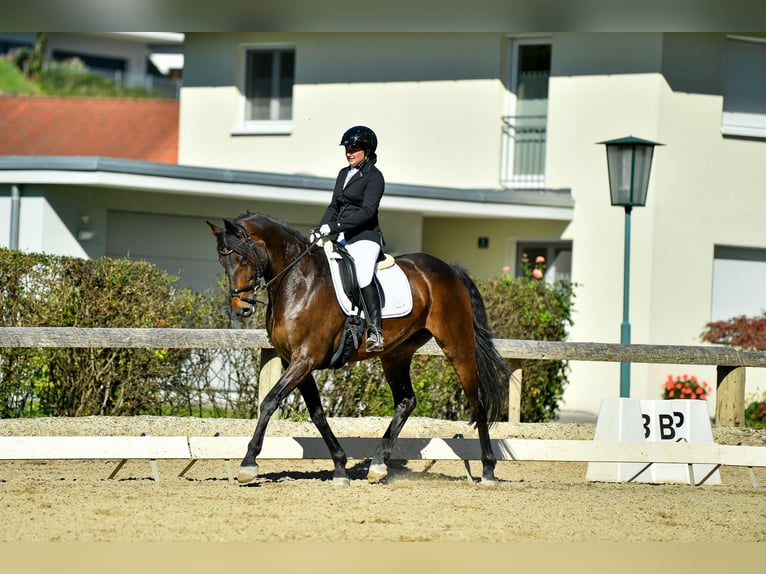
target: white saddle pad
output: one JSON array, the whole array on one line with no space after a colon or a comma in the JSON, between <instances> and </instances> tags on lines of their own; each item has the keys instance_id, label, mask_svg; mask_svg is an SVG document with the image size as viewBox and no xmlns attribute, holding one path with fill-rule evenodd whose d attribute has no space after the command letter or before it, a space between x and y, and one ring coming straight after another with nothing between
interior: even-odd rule
<instances>
[{"instance_id":1,"label":"white saddle pad","mask_svg":"<svg viewBox=\"0 0 766 574\"><path fill-rule=\"evenodd\" d=\"M396 263L392 266L376 270L375 274L381 285L384 295L384 304L381 311L383 318L401 317L410 313L412 309L412 293L408 279L400 267ZM357 310L343 291L338 263L336 258L337 256L332 250L325 247L325 253L328 259L337 300L341 308L346 315L357 315Z\"/></svg>"}]
</instances>

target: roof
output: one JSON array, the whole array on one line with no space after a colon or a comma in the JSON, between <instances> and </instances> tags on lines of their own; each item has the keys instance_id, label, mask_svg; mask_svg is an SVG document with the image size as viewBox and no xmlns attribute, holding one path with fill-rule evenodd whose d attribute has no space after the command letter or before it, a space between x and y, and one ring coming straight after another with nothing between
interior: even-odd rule
<instances>
[{"instance_id":1,"label":"roof","mask_svg":"<svg viewBox=\"0 0 766 574\"><path fill-rule=\"evenodd\" d=\"M166 163L177 163L178 156L179 102L175 100L111 98L1 96L0 101L0 155L33 156L96 156Z\"/></svg>"},{"instance_id":2,"label":"roof","mask_svg":"<svg viewBox=\"0 0 766 574\"><path fill-rule=\"evenodd\" d=\"M22 185L31 184L89 186L140 189L146 191L196 196L258 200L326 206L332 194L334 179L303 175L294 175L160 163L99 157L0 156L0 184ZM523 190L465 189L431 187L388 183L381 207L388 210L414 212L432 216L457 217L543 219L572 221L574 203L570 189Z\"/></svg>"}]
</instances>

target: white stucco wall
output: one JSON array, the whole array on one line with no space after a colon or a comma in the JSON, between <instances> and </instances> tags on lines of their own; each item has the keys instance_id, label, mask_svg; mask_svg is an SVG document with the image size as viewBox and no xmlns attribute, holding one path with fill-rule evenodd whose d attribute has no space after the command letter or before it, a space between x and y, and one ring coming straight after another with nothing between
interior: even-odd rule
<instances>
[{"instance_id":1,"label":"white stucco wall","mask_svg":"<svg viewBox=\"0 0 766 574\"><path fill-rule=\"evenodd\" d=\"M666 74L651 72L652 66L662 66L655 49L663 46L663 35L639 35L636 53L648 53L646 63L634 62L635 74L560 74L552 79L549 113L550 130L547 177L552 186L570 184L575 201L575 216L566 235L574 241L573 280L579 284L571 341L619 342L622 305L624 210L610 206L604 147L595 142L631 135L666 144L656 149L646 208L634 208L632 218L630 317L633 343L701 345L700 335L711 316L713 250L716 244L766 248L766 233L759 220L766 207L763 172L758 168L766 159L766 149L761 143L722 138L720 131L722 100L720 94L673 89ZM606 363L572 363L571 383L565 395L566 408L594 411L601 396L619 394L619 365ZM660 398L662 384L668 374L694 374L715 386L715 368L684 365L633 365L631 395L638 398ZM583 38L566 35L553 51L575 60L597 46ZM766 373L753 368L748 371L748 391L763 387ZM717 45L721 39L711 35L703 46Z\"/></svg>"},{"instance_id":2,"label":"white stucco wall","mask_svg":"<svg viewBox=\"0 0 766 574\"><path fill-rule=\"evenodd\" d=\"M379 138L379 165L390 182L454 187L498 187L500 164L499 148L505 91L499 78L502 71L501 36L481 34L430 34L426 35L352 34L336 36L324 34L258 34L196 35L188 35L183 95L180 108L181 128L178 163L332 177L346 164L339 144L342 133L351 125L366 124L375 130ZM296 68L292 132L289 137L278 135L232 135L239 130L244 102L239 86L242 46L286 42L296 47ZM222 71L217 63L221 58L228 60Z\"/></svg>"},{"instance_id":3,"label":"white stucco wall","mask_svg":"<svg viewBox=\"0 0 766 574\"><path fill-rule=\"evenodd\" d=\"M79 242L75 239L73 230L77 224L73 221L65 222L62 218L62 213L54 207L40 190L22 188L19 204L19 224L18 247L20 251L37 252L78 257L87 257L87 253ZM9 195L1 194L0 199L0 246L8 248L11 243L11 200Z\"/></svg>"}]
</instances>

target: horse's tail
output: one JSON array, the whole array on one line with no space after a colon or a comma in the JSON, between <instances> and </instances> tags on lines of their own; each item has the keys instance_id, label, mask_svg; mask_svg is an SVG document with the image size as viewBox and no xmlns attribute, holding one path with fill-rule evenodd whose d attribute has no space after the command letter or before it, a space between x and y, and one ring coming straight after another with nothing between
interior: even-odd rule
<instances>
[{"instance_id":1,"label":"horse's tail","mask_svg":"<svg viewBox=\"0 0 766 574\"><path fill-rule=\"evenodd\" d=\"M506 402L508 383L511 373L510 365L502 358L494 345L492 332L489 327L485 304L477 287L464 268L453 263L452 267L458 274L469 292L471 300L476 347L477 368L479 379L479 397L485 409L488 422L492 423L499 420Z\"/></svg>"}]
</instances>

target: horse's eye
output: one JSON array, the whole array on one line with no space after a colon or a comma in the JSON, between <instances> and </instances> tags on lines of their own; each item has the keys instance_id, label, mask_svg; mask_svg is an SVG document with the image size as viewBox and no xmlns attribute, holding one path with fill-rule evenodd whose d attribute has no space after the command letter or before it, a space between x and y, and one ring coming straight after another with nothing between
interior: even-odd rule
<instances>
[{"instance_id":1,"label":"horse's eye","mask_svg":"<svg viewBox=\"0 0 766 574\"><path fill-rule=\"evenodd\" d=\"M246 257L242 256L240 259L240 265L244 266L248 265L248 261Z\"/></svg>"}]
</instances>

